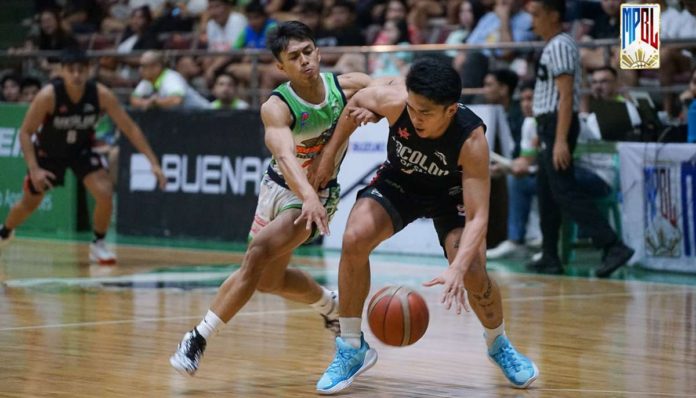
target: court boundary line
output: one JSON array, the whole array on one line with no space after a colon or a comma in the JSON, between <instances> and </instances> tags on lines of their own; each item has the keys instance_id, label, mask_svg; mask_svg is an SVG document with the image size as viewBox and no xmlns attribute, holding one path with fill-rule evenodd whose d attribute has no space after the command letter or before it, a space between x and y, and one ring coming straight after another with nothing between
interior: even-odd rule
<instances>
[{"instance_id":1,"label":"court boundary line","mask_svg":"<svg viewBox=\"0 0 696 398\"><path fill-rule=\"evenodd\" d=\"M580 393L601 394L617 394L633 396L634 395L654 396L675 397L696 397L696 394L691 394L687 395L674 393L650 392L630 391L602 390L581 389L547 388L536 388L532 387L526 391L535 392L537 391L542 392L576 392Z\"/></svg>"}]
</instances>

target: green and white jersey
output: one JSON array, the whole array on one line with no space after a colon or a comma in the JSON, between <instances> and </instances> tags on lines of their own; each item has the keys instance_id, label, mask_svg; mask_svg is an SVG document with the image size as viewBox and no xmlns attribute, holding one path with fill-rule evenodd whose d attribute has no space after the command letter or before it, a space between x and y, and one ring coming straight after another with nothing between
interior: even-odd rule
<instances>
[{"instance_id":1,"label":"green and white jersey","mask_svg":"<svg viewBox=\"0 0 696 398\"><path fill-rule=\"evenodd\" d=\"M296 158L302 167L306 171L331 136L342 112L346 104L346 98L339 85L337 76L331 73L320 73L325 89L325 100L319 104L312 104L299 97L292 87L289 81L277 87L272 93L284 101L290 109L292 116L291 128L295 145ZM270 167L277 174L282 175L275 159L271 160ZM342 159L345 150L344 146L338 159ZM338 166L333 177L338 174Z\"/></svg>"}]
</instances>

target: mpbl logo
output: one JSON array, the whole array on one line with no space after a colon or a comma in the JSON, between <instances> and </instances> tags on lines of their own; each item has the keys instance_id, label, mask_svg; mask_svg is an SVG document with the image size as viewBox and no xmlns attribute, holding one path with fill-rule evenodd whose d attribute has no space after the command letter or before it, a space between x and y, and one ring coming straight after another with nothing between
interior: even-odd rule
<instances>
[{"instance_id":1,"label":"mpbl logo","mask_svg":"<svg viewBox=\"0 0 696 398\"><path fill-rule=\"evenodd\" d=\"M660 8L658 4L644 4L640 5L632 4L621 4L621 40L620 63L621 69L657 69L660 65L660 42L659 38L660 32Z\"/></svg>"}]
</instances>

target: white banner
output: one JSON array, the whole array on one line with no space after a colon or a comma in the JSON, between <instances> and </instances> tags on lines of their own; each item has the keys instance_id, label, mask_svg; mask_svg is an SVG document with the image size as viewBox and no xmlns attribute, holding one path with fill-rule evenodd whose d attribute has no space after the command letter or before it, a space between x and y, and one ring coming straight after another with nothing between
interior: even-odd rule
<instances>
[{"instance_id":1,"label":"white banner","mask_svg":"<svg viewBox=\"0 0 696 398\"><path fill-rule=\"evenodd\" d=\"M378 166L386 160L387 154L388 122L384 119L376 124L370 124L358 128L351 137L347 153L338 176L342 189L339 207L330 225L331 235L324 238L324 248L341 249L342 237L350 211L355 201L357 192L370 182ZM394 236L384 242L376 248L375 252L429 255L442 255L443 251L439 244L436 232L430 219L418 219ZM509 128L503 110L502 106L478 105L470 105L469 108L483 120L487 127L486 137L492 148L497 136L501 146L501 151L504 156L510 157L514 146Z\"/></svg>"},{"instance_id":2,"label":"white banner","mask_svg":"<svg viewBox=\"0 0 696 398\"><path fill-rule=\"evenodd\" d=\"M617 147L620 157L621 185L623 200L623 240L637 252L630 262L638 262L645 267L653 269L696 273L696 182L696 144L619 143Z\"/></svg>"}]
</instances>

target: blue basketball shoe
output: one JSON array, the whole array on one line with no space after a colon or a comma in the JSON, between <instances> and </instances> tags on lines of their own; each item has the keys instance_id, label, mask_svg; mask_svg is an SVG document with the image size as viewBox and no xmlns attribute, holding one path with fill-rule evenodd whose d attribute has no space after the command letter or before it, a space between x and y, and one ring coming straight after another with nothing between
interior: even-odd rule
<instances>
[{"instance_id":1,"label":"blue basketball shoe","mask_svg":"<svg viewBox=\"0 0 696 398\"><path fill-rule=\"evenodd\" d=\"M347 343L340 337L336 337L336 354L334 359L321 378L317 383L316 388L318 393L327 395L336 393L345 389L350 386L356 377L370 368L377 362L377 352L369 346L361 334L361 348L355 348L351 345Z\"/></svg>"},{"instance_id":2,"label":"blue basketball shoe","mask_svg":"<svg viewBox=\"0 0 696 398\"><path fill-rule=\"evenodd\" d=\"M539 371L536 365L528 358L517 351L505 335L500 335L495 340L493 344L488 351L488 358L501 369L504 375L515 388L526 388L538 377Z\"/></svg>"}]
</instances>

